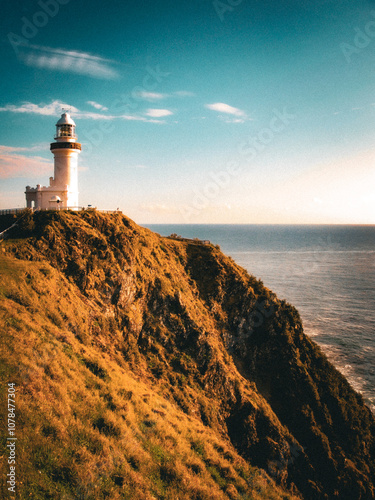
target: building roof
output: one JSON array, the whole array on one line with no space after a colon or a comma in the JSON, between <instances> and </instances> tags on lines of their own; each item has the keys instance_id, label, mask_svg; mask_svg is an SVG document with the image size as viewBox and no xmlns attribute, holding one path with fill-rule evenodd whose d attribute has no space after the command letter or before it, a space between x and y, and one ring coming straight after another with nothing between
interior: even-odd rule
<instances>
[{"instance_id":1,"label":"building roof","mask_svg":"<svg viewBox=\"0 0 375 500\"><path fill-rule=\"evenodd\" d=\"M61 116L61 117L56 124L56 126L67 124L72 125L76 125L74 121L72 119L69 114L69 113L64 112Z\"/></svg>"}]
</instances>

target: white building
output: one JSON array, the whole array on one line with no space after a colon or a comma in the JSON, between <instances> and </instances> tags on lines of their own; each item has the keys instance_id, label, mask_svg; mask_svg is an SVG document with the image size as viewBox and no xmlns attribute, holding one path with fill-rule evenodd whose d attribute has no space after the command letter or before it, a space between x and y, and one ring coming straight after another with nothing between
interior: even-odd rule
<instances>
[{"instance_id":1,"label":"white building","mask_svg":"<svg viewBox=\"0 0 375 500\"><path fill-rule=\"evenodd\" d=\"M77 138L75 134L75 123L68 113L63 113L56 125L56 131L55 142L50 144L50 148L54 156L54 177L50 177L50 186L46 187L38 184L35 189L27 186L25 191L27 207L37 209L78 209L78 156L81 151L81 144L76 142Z\"/></svg>"}]
</instances>

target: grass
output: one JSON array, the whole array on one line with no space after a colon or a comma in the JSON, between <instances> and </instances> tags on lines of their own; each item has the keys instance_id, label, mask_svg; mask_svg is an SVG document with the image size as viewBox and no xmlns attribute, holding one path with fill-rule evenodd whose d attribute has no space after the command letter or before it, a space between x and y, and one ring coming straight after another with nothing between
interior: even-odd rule
<instances>
[{"instance_id":1,"label":"grass","mask_svg":"<svg viewBox=\"0 0 375 500\"><path fill-rule=\"evenodd\" d=\"M18 442L20 498L115 498L181 500L291 498L266 475L272 463L280 464L277 478L286 487L296 486L310 498L318 490L353 498L370 495L375 467L373 458L375 422L361 399L304 334L298 312L212 246L163 238L139 226L120 214L104 215L93 210L77 213L45 211L27 214L9 239L0 243L0 372L4 387L10 377L17 385L17 425L22 439ZM300 450L298 457L290 455L292 449Z\"/></svg>"},{"instance_id":2,"label":"grass","mask_svg":"<svg viewBox=\"0 0 375 500\"><path fill-rule=\"evenodd\" d=\"M275 485L264 481L263 476L243 460L226 440L198 420L186 415L170 398L165 398L154 383L133 372L113 341L116 332L110 330L94 300L85 298L76 285L44 261L21 261L2 253L0 261L0 319L3 326L1 332L1 368L2 388L10 380L17 385L17 498L112 499L150 500L155 498L169 500L208 500L234 498L282 498ZM181 367L185 372L190 361L188 356L181 356ZM7 494L3 481L0 492L4 499ZM4 462L1 473L4 477Z\"/></svg>"}]
</instances>

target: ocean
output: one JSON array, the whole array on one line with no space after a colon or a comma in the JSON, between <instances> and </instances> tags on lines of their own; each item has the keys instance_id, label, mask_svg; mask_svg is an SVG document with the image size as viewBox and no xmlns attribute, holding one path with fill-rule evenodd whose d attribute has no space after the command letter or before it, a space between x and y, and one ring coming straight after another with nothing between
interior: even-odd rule
<instances>
[{"instance_id":1,"label":"ocean","mask_svg":"<svg viewBox=\"0 0 375 500\"><path fill-rule=\"evenodd\" d=\"M305 333L318 343L331 361L347 378L355 390L362 394L370 408L375 412L375 226L313 225L309 226L281 225L153 225L146 226L164 236L176 233L184 237L207 240L220 245L222 251L233 258L237 263L259 279L281 299L285 299L297 308L302 318Z\"/></svg>"}]
</instances>

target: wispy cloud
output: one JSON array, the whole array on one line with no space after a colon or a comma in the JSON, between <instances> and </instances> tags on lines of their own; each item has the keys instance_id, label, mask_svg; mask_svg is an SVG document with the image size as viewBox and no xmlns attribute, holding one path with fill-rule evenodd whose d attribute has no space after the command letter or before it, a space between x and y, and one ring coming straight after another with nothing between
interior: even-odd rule
<instances>
[{"instance_id":1,"label":"wispy cloud","mask_svg":"<svg viewBox=\"0 0 375 500\"><path fill-rule=\"evenodd\" d=\"M149 101L153 101L162 100L168 97L168 94L165 94L153 92L144 91L140 91L135 95L140 98Z\"/></svg>"},{"instance_id":2,"label":"wispy cloud","mask_svg":"<svg viewBox=\"0 0 375 500\"><path fill-rule=\"evenodd\" d=\"M74 114L74 118L81 119L99 120L104 121L110 121L116 118L119 118L119 116L115 116L103 113L99 113L92 111L81 111L77 110Z\"/></svg>"},{"instance_id":3,"label":"wispy cloud","mask_svg":"<svg viewBox=\"0 0 375 500\"><path fill-rule=\"evenodd\" d=\"M3 107L0 107L0 112L6 112L35 114L47 116L57 116L61 114L61 109L71 109L72 112L78 112L78 109L63 102L58 100L56 100L49 104L36 104L28 102L18 105L9 104Z\"/></svg>"},{"instance_id":4,"label":"wispy cloud","mask_svg":"<svg viewBox=\"0 0 375 500\"><path fill-rule=\"evenodd\" d=\"M182 90L178 91L176 91L169 94L165 93L158 93L154 92L142 91L137 92L136 96L147 101L156 101L165 99L173 97L194 97L196 94L190 91Z\"/></svg>"},{"instance_id":5,"label":"wispy cloud","mask_svg":"<svg viewBox=\"0 0 375 500\"><path fill-rule=\"evenodd\" d=\"M116 63L111 60L85 52L42 46L25 44L20 48L19 55L19 59L25 64L29 66L47 69L55 71L68 72L75 73L94 78L105 79L115 79L119 77L118 72L113 67Z\"/></svg>"},{"instance_id":6,"label":"wispy cloud","mask_svg":"<svg viewBox=\"0 0 375 500\"><path fill-rule=\"evenodd\" d=\"M16 147L0 145L0 154L5 154L19 152L28 152L41 151L46 149L46 147L49 147L49 143L45 143L30 147Z\"/></svg>"},{"instance_id":7,"label":"wispy cloud","mask_svg":"<svg viewBox=\"0 0 375 500\"><path fill-rule=\"evenodd\" d=\"M142 116L134 115L122 115L113 117L115 119L117 118L122 119L128 121L139 121L149 123L154 123L161 124L166 123L162 120L160 120L153 118L147 118Z\"/></svg>"},{"instance_id":8,"label":"wispy cloud","mask_svg":"<svg viewBox=\"0 0 375 500\"><path fill-rule=\"evenodd\" d=\"M95 102L96 101L87 101L87 105L88 104L96 109L104 111L108 111L108 108L100 104Z\"/></svg>"},{"instance_id":9,"label":"wispy cloud","mask_svg":"<svg viewBox=\"0 0 375 500\"><path fill-rule=\"evenodd\" d=\"M167 109L148 109L146 113L147 116L154 118L159 118L168 116L173 115L173 112Z\"/></svg>"},{"instance_id":10,"label":"wispy cloud","mask_svg":"<svg viewBox=\"0 0 375 500\"><path fill-rule=\"evenodd\" d=\"M247 118L246 112L242 110L224 103L220 103L206 104L205 106L206 108L219 113L226 115L230 115L234 117L230 119L226 119L227 122L234 123L243 123Z\"/></svg>"},{"instance_id":11,"label":"wispy cloud","mask_svg":"<svg viewBox=\"0 0 375 500\"><path fill-rule=\"evenodd\" d=\"M100 108L102 112L88 111L82 111L75 107L58 100L56 100L49 104L38 104L27 102L17 105L9 104L0 108L0 112L24 113L31 114L35 114L45 116L60 116L62 112L62 109L70 109L74 117L78 119L83 119L109 121L115 120L136 121L151 123L164 123L164 121L156 119L173 113L168 110L149 110L146 116L134 115L116 115L104 113L108 109L93 101L89 102L91 106L95 103L96 110Z\"/></svg>"},{"instance_id":12,"label":"wispy cloud","mask_svg":"<svg viewBox=\"0 0 375 500\"><path fill-rule=\"evenodd\" d=\"M18 177L33 177L47 175L52 172L52 160L48 160L39 156L30 156L23 154L18 154L21 152L31 152L41 148L39 146L28 148L14 147L4 146L0 146L0 178L4 179Z\"/></svg>"}]
</instances>

